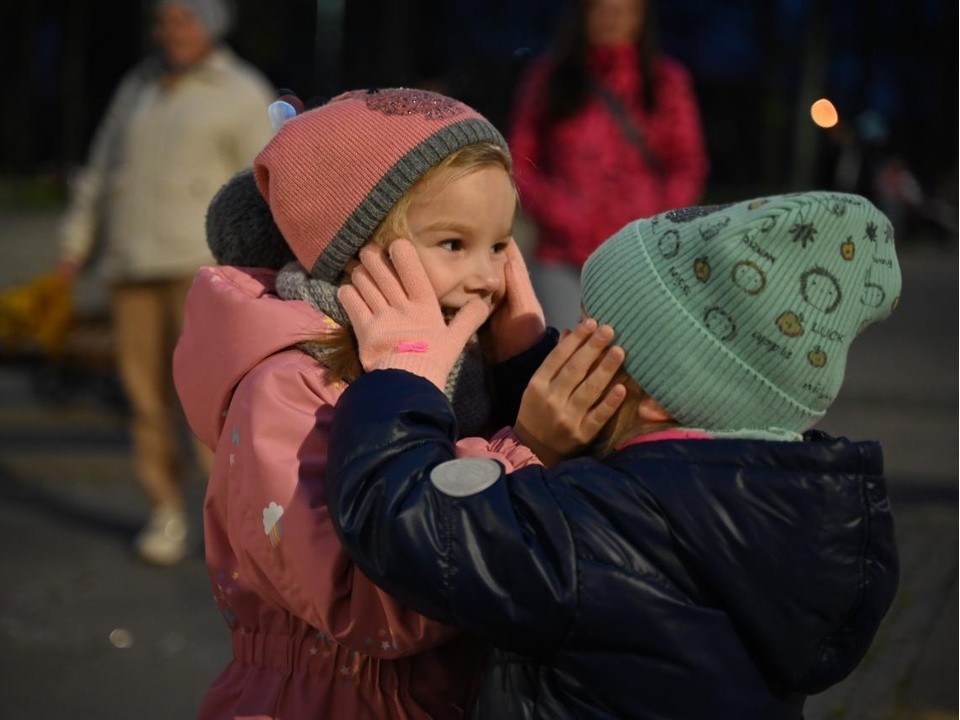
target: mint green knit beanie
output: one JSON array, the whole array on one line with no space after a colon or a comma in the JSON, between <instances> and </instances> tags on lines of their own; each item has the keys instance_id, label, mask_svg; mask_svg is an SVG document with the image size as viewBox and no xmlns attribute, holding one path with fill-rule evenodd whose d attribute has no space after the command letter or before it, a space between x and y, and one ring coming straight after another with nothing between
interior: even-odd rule
<instances>
[{"instance_id":1,"label":"mint green knit beanie","mask_svg":"<svg viewBox=\"0 0 960 720\"><path fill-rule=\"evenodd\" d=\"M802 432L822 417L841 387L849 345L864 328L887 317L899 301L901 281L892 228L887 218L862 196L830 192L809 192L756 199L722 206L684 208L632 222L602 244L585 263L580 281L586 314L615 328L616 342L626 350L625 367L630 376L683 425L720 433L751 433L780 436Z\"/></svg>"}]
</instances>

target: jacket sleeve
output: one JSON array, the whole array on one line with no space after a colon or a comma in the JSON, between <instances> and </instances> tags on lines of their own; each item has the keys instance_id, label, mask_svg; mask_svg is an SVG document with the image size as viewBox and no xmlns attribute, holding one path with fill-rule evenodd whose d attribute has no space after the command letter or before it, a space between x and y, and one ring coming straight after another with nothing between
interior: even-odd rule
<instances>
[{"instance_id":1,"label":"jacket sleeve","mask_svg":"<svg viewBox=\"0 0 960 720\"><path fill-rule=\"evenodd\" d=\"M299 351L277 355L251 372L238 387L226 419L216 461L227 474L211 492L224 493L227 534L243 575L254 584L258 593L331 636L336 642L364 654L386 658L411 655L443 642L458 632L407 609L371 582L350 559L338 540L322 495L331 405L306 399L324 395L323 376Z\"/></svg>"},{"instance_id":2,"label":"jacket sleeve","mask_svg":"<svg viewBox=\"0 0 960 720\"><path fill-rule=\"evenodd\" d=\"M490 440L477 437L462 438L456 442L456 458L487 458L498 461L504 468L507 473L532 465L544 465L530 448L524 445L514 432L512 427L505 427L493 435Z\"/></svg>"},{"instance_id":3,"label":"jacket sleeve","mask_svg":"<svg viewBox=\"0 0 960 720\"><path fill-rule=\"evenodd\" d=\"M662 113L666 118L664 126L669 129L658 152L663 162L665 182L663 201L666 208L686 207L697 203L701 198L708 171L708 161L699 107L690 74L676 62L665 62L662 68L661 93Z\"/></svg>"},{"instance_id":4,"label":"jacket sleeve","mask_svg":"<svg viewBox=\"0 0 960 720\"><path fill-rule=\"evenodd\" d=\"M553 232L572 237L581 237L589 230L589 216L583 212L578 192L551 175L549 154L553 151L543 131L549 69L549 61L542 59L533 63L519 83L513 106L508 139L514 162L514 171L523 207L537 223Z\"/></svg>"},{"instance_id":5,"label":"jacket sleeve","mask_svg":"<svg viewBox=\"0 0 960 720\"><path fill-rule=\"evenodd\" d=\"M332 520L346 548L366 574L401 601L440 621L461 627L502 647L533 655L549 654L563 642L573 620L577 597L577 566L572 533L550 487L548 471L534 464L509 475L493 459L454 459L455 419L446 399L431 383L398 369L370 372L349 387L339 402L333 421L327 491Z\"/></svg>"}]
</instances>

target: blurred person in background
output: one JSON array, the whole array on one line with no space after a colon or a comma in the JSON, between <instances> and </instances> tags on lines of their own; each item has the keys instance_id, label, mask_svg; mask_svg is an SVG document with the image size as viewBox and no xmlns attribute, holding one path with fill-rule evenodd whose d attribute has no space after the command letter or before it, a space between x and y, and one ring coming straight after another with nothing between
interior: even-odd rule
<instances>
[{"instance_id":1,"label":"blurred person in background","mask_svg":"<svg viewBox=\"0 0 960 720\"><path fill-rule=\"evenodd\" d=\"M180 412L172 387L170 364L174 344L180 329L184 301L196 269L213 261L205 241L205 213L212 196L237 171L248 166L273 133L265 110L274 97L270 85L259 71L236 56L222 40L233 21L226 0L161 0L154 5L153 36L158 51L138 63L123 77L95 134L87 164L78 177L61 231L60 274L72 282L97 248L104 278L108 282L117 367L131 406L131 431L135 473L152 506L149 521L135 539L135 549L144 560L165 565L179 562L188 550L188 525L184 505L183 475L186 466L179 443ZM197 444L197 461L207 472L211 454Z\"/></svg>"},{"instance_id":2,"label":"blurred person in background","mask_svg":"<svg viewBox=\"0 0 960 720\"><path fill-rule=\"evenodd\" d=\"M589 254L606 238L629 221L698 202L709 170L699 108L688 71L675 61L658 53L654 0L573 0L566 21L561 23L552 52L532 62L518 86L508 138L515 161L515 170L523 207L537 234L532 276L549 325L566 328L580 320L580 269Z\"/></svg>"}]
</instances>

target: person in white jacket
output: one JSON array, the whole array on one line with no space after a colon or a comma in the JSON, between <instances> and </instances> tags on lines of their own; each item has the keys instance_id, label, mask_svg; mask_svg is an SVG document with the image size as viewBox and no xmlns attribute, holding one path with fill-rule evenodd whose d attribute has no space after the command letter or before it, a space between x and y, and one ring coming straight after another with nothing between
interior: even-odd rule
<instances>
[{"instance_id":1,"label":"person in white jacket","mask_svg":"<svg viewBox=\"0 0 960 720\"><path fill-rule=\"evenodd\" d=\"M121 81L96 132L87 164L77 178L61 231L60 275L73 281L97 246L104 278L108 284L118 370L131 406L131 433L135 471L152 507L149 521L136 538L135 549L147 561L169 565L182 559L188 548L182 474L185 464L178 445L180 413L170 378L170 358L180 328L184 300L197 268L214 262L205 240L205 213L212 196L234 173L248 166L273 134L266 111L275 93L261 72L235 55L222 40L232 20L225 0L160 0L155 4L154 37L158 51L133 67ZM207 470L210 458L205 448L197 448L200 464Z\"/></svg>"}]
</instances>

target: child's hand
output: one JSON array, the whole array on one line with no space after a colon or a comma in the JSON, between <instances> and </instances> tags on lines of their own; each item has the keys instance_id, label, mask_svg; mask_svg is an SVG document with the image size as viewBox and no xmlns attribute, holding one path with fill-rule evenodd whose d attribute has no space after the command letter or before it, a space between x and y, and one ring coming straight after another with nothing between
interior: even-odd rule
<instances>
[{"instance_id":1,"label":"child's hand","mask_svg":"<svg viewBox=\"0 0 960 720\"><path fill-rule=\"evenodd\" d=\"M341 286L337 294L350 320L357 339L361 364L366 371L390 368L407 370L426 378L443 391L449 373L468 340L488 317L489 309L482 300L472 300L462 307L448 325L444 320L438 300L413 245L408 240L398 240L389 245L390 260L382 250L370 245L360 251L360 262L351 272L352 285Z\"/></svg>"},{"instance_id":2,"label":"child's hand","mask_svg":"<svg viewBox=\"0 0 960 720\"><path fill-rule=\"evenodd\" d=\"M507 257L504 296L490 317L490 332L491 350L495 361L502 362L530 348L543 336L546 327L543 310L535 295L523 257L515 242L511 240L505 251Z\"/></svg>"},{"instance_id":3,"label":"child's hand","mask_svg":"<svg viewBox=\"0 0 960 720\"><path fill-rule=\"evenodd\" d=\"M621 384L609 385L619 370L624 358L623 350L616 346L606 349L614 335L613 329L605 325L598 328L594 320L589 319L580 323L574 331L566 334L532 377L523 396L514 431L521 441L533 450L545 465L551 466L583 449L591 442L619 407L626 395L626 388Z\"/></svg>"}]
</instances>

